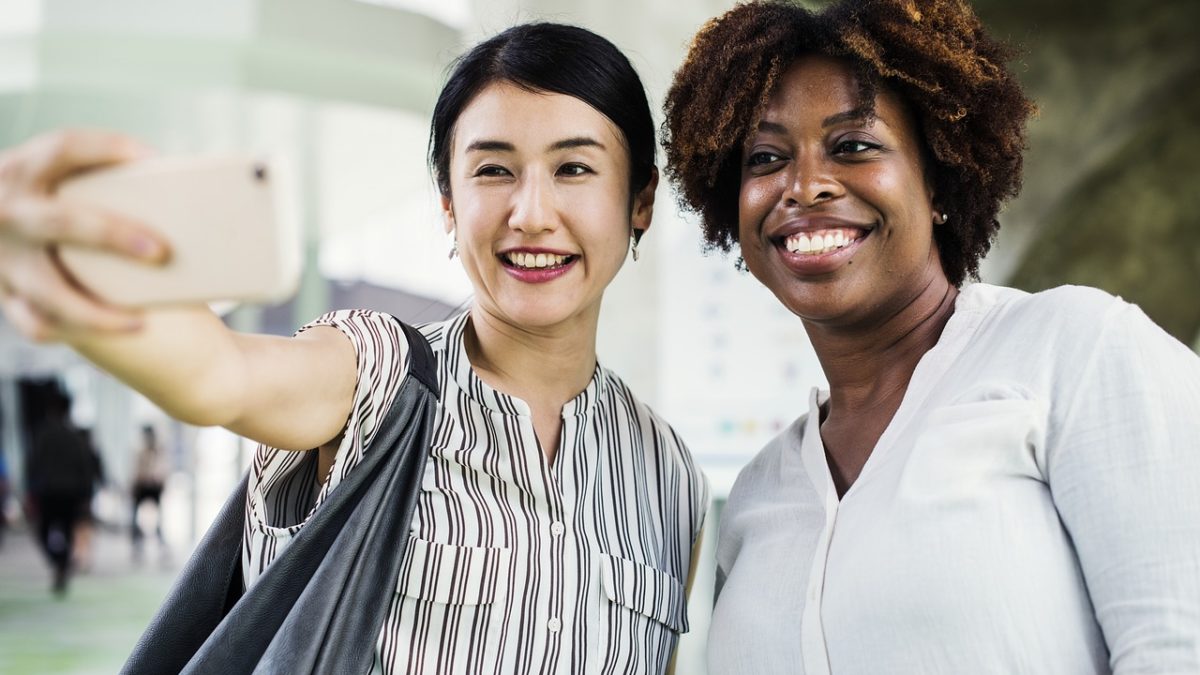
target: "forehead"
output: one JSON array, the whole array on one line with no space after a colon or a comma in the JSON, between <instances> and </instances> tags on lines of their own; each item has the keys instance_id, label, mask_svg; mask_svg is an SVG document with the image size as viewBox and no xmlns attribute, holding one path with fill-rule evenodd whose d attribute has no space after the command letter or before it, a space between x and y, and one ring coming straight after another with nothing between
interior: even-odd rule
<instances>
[{"instance_id":1,"label":"forehead","mask_svg":"<svg viewBox=\"0 0 1200 675\"><path fill-rule=\"evenodd\" d=\"M863 100L858 80L849 63L845 60L823 55L806 55L795 60L782 74L764 112L764 118L774 121L824 121L828 116L860 109L872 102ZM906 108L900 98L885 88L878 88L873 104L873 115L897 132L911 132L911 122Z\"/></svg>"},{"instance_id":2,"label":"forehead","mask_svg":"<svg viewBox=\"0 0 1200 675\"><path fill-rule=\"evenodd\" d=\"M588 137L603 144L606 152L616 152L624 149L624 137L618 127L607 117L584 101L569 95L524 89L508 82L496 82L488 85L478 93L464 109L455 123L453 151L457 155L472 143L481 140L497 140L511 143L519 150L541 150L558 141L571 138Z\"/></svg>"}]
</instances>

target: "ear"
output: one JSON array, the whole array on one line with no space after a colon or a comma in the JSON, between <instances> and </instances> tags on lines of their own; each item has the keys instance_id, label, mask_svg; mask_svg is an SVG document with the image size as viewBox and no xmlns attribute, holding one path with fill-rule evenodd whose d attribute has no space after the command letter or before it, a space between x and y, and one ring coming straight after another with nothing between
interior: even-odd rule
<instances>
[{"instance_id":1,"label":"ear","mask_svg":"<svg viewBox=\"0 0 1200 675\"><path fill-rule=\"evenodd\" d=\"M631 215L631 225L634 230L638 230L642 233L649 229L652 220L655 195L659 179L659 174L656 167L652 167L650 178L646 186L634 197Z\"/></svg>"},{"instance_id":2,"label":"ear","mask_svg":"<svg viewBox=\"0 0 1200 675\"><path fill-rule=\"evenodd\" d=\"M447 235L456 229L456 225L451 198L445 194L440 194L440 205L442 212L444 223L444 228Z\"/></svg>"},{"instance_id":3,"label":"ear","mask_svg":"<svg viewBox=\"0 0 1200 675\"><path fill-rule=\"evenodd\" d=\"M936 195L931 194L930 199L930 207L932 216L931 220L936 225L940 225L945 224L947 216L945 211L936 196Z\"/></svg>"}]
</instances>

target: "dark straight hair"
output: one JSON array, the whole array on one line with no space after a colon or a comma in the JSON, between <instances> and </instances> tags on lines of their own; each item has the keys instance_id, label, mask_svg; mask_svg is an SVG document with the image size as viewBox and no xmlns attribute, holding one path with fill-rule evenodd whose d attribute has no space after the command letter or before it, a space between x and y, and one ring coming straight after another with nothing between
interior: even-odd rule
<instances>
[{"instance_id":1,"label":"dark straight hair","mask_svg":"<svg viewBox=\"0 0 1200 675\"><path fill-rule=\"evenodd\" d=\"M429 163L439 190L443 195L450 196L449 164L454 127L463 110L482 89L495 82L509 82L530 90L568 95L585 102L607 117L622 132L629 150L631 199L649 183L655 163L656 144L655 129L642 83L628 59L608 40L586 29L563 24L536 22L514 26L479 44L456 60L434 108L429 145Z\"/></svg>"}]
</instances>

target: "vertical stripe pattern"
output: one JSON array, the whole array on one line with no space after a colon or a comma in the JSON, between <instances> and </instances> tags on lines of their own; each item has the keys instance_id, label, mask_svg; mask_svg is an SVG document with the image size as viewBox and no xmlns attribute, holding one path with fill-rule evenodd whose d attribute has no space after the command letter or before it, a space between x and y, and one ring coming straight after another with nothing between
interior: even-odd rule
<instances>
[{"instance_id":1,"label":"vertical stripe pattern","mask_svg":"<svg viewBox=\"0 0 1200 675\"><path fill-rule=\"evenodd\" d=\"M422 328L437 358L441 400L404 564L390 603L390 614L378 638L376 673L662 673L681 633L687 631L684 582L708 501L707 485L681 440L613 374L600 366L586 389L564 407L560 446L551 465L537 442L528 405L489 387L473 374L462 343L470 313ZM244 566L247 582L252 583L303 526L328 493L358 463L405 372L407 344L392 318L369 311L329 313L304 328L324 324L340 329L356 346L359 376L354 408L329 476L319 482L312 453L290 453L260 446L252 466Z\"/></svg>"}]
</instances>

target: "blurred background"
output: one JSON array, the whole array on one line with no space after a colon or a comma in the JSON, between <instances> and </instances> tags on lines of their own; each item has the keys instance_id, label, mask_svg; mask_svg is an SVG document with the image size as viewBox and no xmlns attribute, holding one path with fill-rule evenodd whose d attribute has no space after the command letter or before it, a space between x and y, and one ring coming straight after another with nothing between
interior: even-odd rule
<instances>
[{"instance_id":1,"label":"blurred background","mask_svg":"<svg viewBox=\"0 0 1200 675\"><path fill-rule=\"evenodd\" d=\"M629 55L645 81L656 113L690 37L703 22L733 5L726 0L57 0L1 0L0 5L0 146L6 147L46 130L72 125L126 130L172 156L246 150L275 158L293 169L292 206L304 232L304 270L298 295L285 305L233 307L226 320L240 329L285 334L330 308L361 307L387 311L412 322L440 320L470 301L470 285L448 252L424 160L429 116L450 60L473 42L519 21L542 19L581 24L610 38ZM984 266L983 280L1033 291L1070 282L1098 286L1138 304L1177 339L1200 349L1200 49L1194 35L1200 8L1195 0L976 0L975 7L994 32L1025 48L1015 67L1042 111L1030 128L1024 192L1003 212L1001 236ZM2 673L109 673L117 670L192 547L243 470L254 449L222 430L182 426L63 348L23 343L0 318L0 655ZM692 631L682 643L679 673L705 673L703 650L712 585L711 552L721 505L739 468L769 439L804 410L809 390L825 383L799 322L727 258L703 255L696 224L676 211L670 187L664 183L639 263L628 263L607 295L600 338L600 357L678 429L709 477L716 502L710 518L706 560L691 596ZM92 513L69 592L51 594L52 573L34 546L24 489L33 428L64 395L73 427L90 432ZM152 428L158 453L143 453L145 426ZM145 482L162 483L161 500L145 499Z\"/></svg>"}]
</instances>

